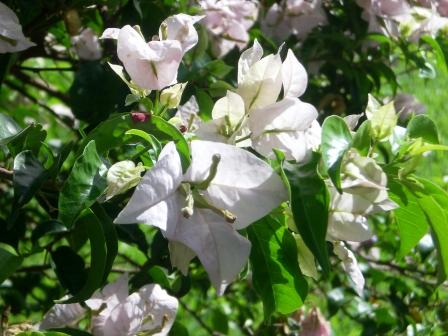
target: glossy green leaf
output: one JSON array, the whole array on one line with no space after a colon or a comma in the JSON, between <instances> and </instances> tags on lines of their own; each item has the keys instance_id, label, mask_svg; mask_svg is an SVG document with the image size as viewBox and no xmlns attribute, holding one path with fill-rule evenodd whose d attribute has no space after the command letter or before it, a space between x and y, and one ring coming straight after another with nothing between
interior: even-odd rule
<instances>
[{"instance_id":1,"label":"glossy green leaf","mask_svg":"<svg viewBox=\"0 0 448 336\"><path fill-rule=\"evenodd\" d=\"M69 176L63 186L59 198L59 220L64 223L67 227L71 227L76 218L82 210L90 207L103 192L107 186L106 178L107 168L98 154L96 148L95 141L88 142L81 156L78 157Z\"/></svg>"},{"instance_id":2,"label":"glossy green leaf","mask_svg":"<svg viewBox=\"0 0 448 336\"><path fill-rule=\"evenodd\" d=\"M105 276L107 269L110 265L110 261L108 258L108 253L105 233L100 222L93 212L89 208L81 214L76 223L81 229L85 230L88 236L90 243L91 258L86 280L82 288L74 294L74 296L62 303L71 303L84 301L91 297L94 292L103 285Z\"/></svg>"},{"instance_id":3,"label":"glossy green leaf","mask_svg":"<svg viewBox=\"0 0 448 336\"><path fill-rule=\"evenodd\" d=\"M232 71L233 67L228 65L222 60L218 59L219 60L214 60L206 64L205 69L209 72L214 76L218 78L222 78L226 76L230 71Z\"/></svg>"},{"instance_id":4,"label":"glossy green leaf","mask_svg":"<svg viewBox=\"0 0 448 336\"><path fill-rule=\"evenodd\" d=\"M341 118L337 116L331 116L324 120L322 127L322 140L321 144L322 158L326 169L333 183L339 191L341 188L341 182L340 171L343 157L347 150L350 148L352 140L352 136L345 121Z\"/></svg>"},{"instance_id":5,"label":"glossy green leaf","mask_svg":"<svg viewBox=\"0 0 448 336\"><path fill-rule=\"evenodd\" d=\"M437 65L437 68L444 74L448 73L448 69L446 61L444 52L439 44L435 39L428 35L424 35L420 37L420 44L425 43L429 45L431 47L435 57Z\"/></svg>"},{"instance_id":6,"label":"glossy green leaf","mask_svg":"<svg viewBox=\"0 0 448 336\"><path fill-rule=\"evenodd\" d=\"M14 160L14 173L13 177L14 191L14 206L19 208L29 202L36 192L41 186L48 176L48 171L45 170L41 163L33 154L30 150L19 153Z\"/></svg>"},{"instance_id":7,"label":"glossy green leaf","mask_svg":"<svg viewBox=\"0 0 448 336\"><path fill-rule=\"evenodd\" d=\"M8 115L1 113L0 114L0 141L2 141L15 135L21 131L21 127Z\"/></svg>"},{"instance_id":8,"label":"glossy green leaf","mask_svg":"<svg viewBox=\"0 0 448 336\"><path fill-rule=\"evenodd\" d=\"M55 234L62 233L67 231L67 228L60 222L56 220L48 220L37 225L35 229L33 231L31 235L31 239L33 242L37 242L40 238L46 235L50 235Z\"/></svg>"},{"instance_id":9,"label":"glossy green leaf","mask_svg":"<svg viewBox=\"0 0 448 336\"><path fill-rule=\"evenodd\" d=\"M10 246L0 243L0 284L11 275L15 272L15 271L21 264L23 260L22 256L18 256L14 249Z\"/></svg>"},{"instance_id":10,"label":"glossy green leaf","mask_svg":"<svg viewBox=\"0 0 448 336\"><path fill-rule=\"evenodd\" d=\"M112 269L113 263L118 253L118 240L116 231L112 219L108 215L102 206L96 203L92 206L92 210L97 218L103 229L106 246L107 252L107 259L104 273L104 277L103 281L105 282L109 273Z\"/></svg>"},{"instance_id":11,"label":"glossy green leaf","mask_svg":"<svg viewBox=\"0 0 448 336\"><path fill-rule=\"evenodd\" d=\"M0 145L7 145L12 155L16 155L24 150L31 150L36 157L41 146L41 142L45 140L46 136L46 131L42 129L42 125L33 123L16 134L6 138L0 140Z\"/></svg>"},{"instance_id":12,"label":"glossy green leaf","mask_svg":"<svg viewBox=\"0 0 448 336\"><path fill-rule=\"evenodd\" d=\"M177 128L160 117L152 116L147 121L141 122L137 122L133 121L131 114L124 114L116 115L101 123L84 139L83 144L87 144L90 140L95 140L98 153L103 154L107 153L110 149L121 146L125 143L125 133L132 129L142 130L154 136L160 141L168 142L169 141L174 141L177 149L181 158L182 164L184 171L189 167L191 159L188 145L182 134Z\"/></svg>"},{"instance_id":13,"label":"glossy green leaf","mask_svg":"<svg viewBox=\"0 0 448 336\"><path fill-rule=\"evenodd\" d=\"M15 335L18 336L69 336L71 335L63 332L55 331L27 331L25 332L21 332ZM89 335L88 332L87 335Z\"/></svg>"},{"instance_id":14,"label":"glossy green leaf","mask_svg":"<svg viewBox=\"0 0 448 336\"><path fill-rule=\"evenodd\" d=\"M395 219L398 226L400 237L400 247L397 258L402 258L411 251L411 249L415 247L421 239L429 230L429 225L425 214L422 210L418 202L417 198L406 185L390 176L388 180L389 196L399 207L394 210Z\"/></svg>"},{"instance_id":15,"label":"glossy green leaf","mask_svg":"<svg viewBox=\"0 0 448 336\"><path fill-rule=\"evenodd\" d=\"M411 119L407 127L407 135L411 138L422 138L424 142L432 144L439 144L439 138L438 134L437 127L433 121L428 117L424 115L417 115Z\"/></svg>"},{"instance_id":16,"label":"glossy green leaf","mask_svg":"<svg viewBox=\"0 0 448 336\"><path fill-rule=\"evenodd\" d=\"M316 153L312 160L308 163L301 165L284 165L285 172L288 178L291 190L291 206L295 222L299 232L308 248L312 251L325 273L329 272L330 266L326 241L326 235L328 223L328 216L330 196L324 181L318 174L317 169L317 165L319 161L319 157Z\"/></svg>"},{"instance_id":17,"label":"glossy green leaf","mask_svg":"<svg viewBox=\"0 0 448 336\"><path fill-rule=\"evenodd\" d=\"M88 332L81 330L73 328L65 327L67 328L52 328L48 331L50 332L54 332L63 333L63 335L74 336L91 336L92 334Z\"/></svg>"},{"instance_id":18,"label":"glossy green leaf","mask_svg":"<svg viewBox=\"0 0 448 336\"><path fill-rule=\"evenodd\" d=\"M439 263L439 283L441 283L447 279L448 271L448 193L437 185L430 181L423 178L417 178L417 181L424 187L420 190L416 188L415 192L417 195L419 204L425 213L433 234L433 237L437 248Z\"/></svg>"},{"instance_id":19,"label":"glossy green leaf","mask_svg":"<svg viewBox=\"0 0 448 336\"><path fill-rule=\"evenodd\" d=\"M263 301L264 313L266 320L275 312L283 314L290 314L299 308L303 303L307 293L308 287L307 283L300 271L297 258L297 249L295 241L292 235L286 227L278 222L275 218L267 216L248 227L247 230L248 236L252 244L250 259L253 271L253 284L256 291Z\"/></svg>"},{"instance_id":20,"label":"glossy green leaf","mask_svg":"<svg viewBox=\"0 0 448 336\"><path fill-rule=\"evenodd\" d=\"M352 147L358 150L359 153L363 156L367 156L369 152L371 145L370 125L370 121L366 120L360 126L353 137L352 143Z\"/></svg>"},{"instance_id":21,"label":"glossy green leaf","mask_svg":"<svg viewBox=\"0 0 448 336\"><path fill-rule=\"evenodd\" d=\"M61 285L69 291L73 295L80 291L86 281L87 277L85 266L84 259L68 246L60 246L51 253L51 257L54 271L58 278Z\"/></svg>"}]
</instances>

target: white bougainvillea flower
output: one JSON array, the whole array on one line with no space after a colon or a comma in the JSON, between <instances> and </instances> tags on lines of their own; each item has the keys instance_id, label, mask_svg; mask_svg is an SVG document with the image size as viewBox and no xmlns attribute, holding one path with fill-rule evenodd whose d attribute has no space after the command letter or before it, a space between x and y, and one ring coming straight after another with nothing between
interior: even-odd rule
<instances>
[{"instance_id":1,"label":"white bougainvillea flower","mask_svg":"<svg viewBox=\"0 0 448 336\"><path fill-rule=\"evenodd\" d=\"M194 29L194 24L200 21L205 16L192 16L185 14L176 14L178 15L171 16L164 20L160 26L159 31L159 36L160 40L176 40L180 42L182 49L184 54L195 46L198 42L198 34L195 28Z\"/></svg>"},{"instance_id":2,"label":"white bougainvillea flower","mask_svg":"<svg viewBox=\"0 0 448 336\"><path fill-rule=\"evenodd\" d=\"M252 26L256 19L258 14L258 3L254 1L228 0L200 0L199 4L203 10L205 17L202 22L209 32L212 45L212 50L216 57L222 57L236 46L240 49L244 48L248 44L249 38L248 29Z\"/></svg>"},{"instance_id":3,"label":"white bougainvillea flower","mask_svg":"<svg viewBox=\"0 0 448 336\"><path fill-rule=\"evenodd\" d=\"M178 306L178 302L176 298L171 296L157 284L145 285L136 292L129 295L128 290L128 282L127 275L123 275L117 281L106 286L102 291L98 292L90 299L86 301L86 305L94 311L92 319L92 332L94 336L118 336L125 335L132 336L141 333L160 336L167 335L174 321Z\"/></svg>"},{"instance_id":4,"label":"white bougainvillea flower","mask_svg":"<svg viewBox=\"0 0 448 336\"><path fill-rule=\"evenodd\" d=\"M291 35L295 35L299 39L303 39L316 27L327 24L327 20L325 12L322 7L322 0L316 0L305 1L301 0L287 0L280 4L274 3L268 10L266 14L265 19L261 22L261 26L264 33L278 41L283 41Z\"/></svg>"},{"instance_id":5,"label":"white bougainvillea flower","mask_svg":"<svg viewBox=\"0 0 448 336\"><path fill-rule=\"evenodd\" d=\"M22 27L19 22L18 18L14 12L8 7L4 3L0 2L0 53L9 53L22 51L36 45L27 39L23 34Z\"/></svg>"},{"instance_id":6,"label":"white bougainvillea flower","mask_svg":"<svg viewBox=\"0 0 448 336\"><path fill-rule=\"evenodd\" d=\"M100 45L98 37L90 28L86 28L78 35L72 37L71 40L79 59L84 60L96 60L101 59L102 55L102 49Z\"/></svg>"},{"instance_id":7,"label":"white bougainvillea flower","mask_svg":"<svg viewBox=\"0 0 448 336\"><path fill-rule=\"evenodd\" d=\"M182 47L180 42L176 40L150 41L147 44L140 32L128 25L118 30L113 28L106 29L101 38L108 38L117 39L117 53L120 60L123 64L133 83L142 89L151 90L160 90L177 82L177 74L183 53Z\"/></svg>"},{"instance_id":8,"label":"white bougainvillea flower","mask_svg":"<svg viewBox=\"0 0 448 336\"><path fill-rule=\"evenodd\" d=\"M199 106L197 100L195 96L191 96L189 100L184 104L178 107L176 114L168 121L180 129L179 130L183 133L190 132L195 132L199 128L202 123L202 121L198 114L199 112Z\"/></svg>"},{"instance_id":9,"label":"white bougainvillea flower","mask_svg":"<svg viewBox=\"0 0 448 336\"><path fill-rule=\"evenodd\" d=\"M390 211L397 207L395 203L389 199L387 191L387 177L378 164L371 158L361 156L354 150L350 150L344 158L341 169L342 187L342 195L333 187L329 185L331 197L330 212L327 234L327 240L341 240L361 242L371 238L372 234L368 225L367 216L380 211Z\"/></svg>"},{"instance_id":10,"label":"white bougainvillea flower","mask_svg":"<svg viewBox=\"0 0 448 336\"><path fill-rule=\"evenodd\" d=\"M341 260L343 269L349 276L353 288L358 295L362 297L365 281L363 275L360 269L357 261L352 251L347 248L343 242L338 241L333 243L333 250L336 256Z\"/></svg>"},{"instance_id":11,"label":"white bougainvillea flower","mask_svg":"<svg viewBox=\"0 0 448 336\"><path fill-rule=\"evenodd\" d=\"M250 248L250 242L235 231L244 228L265 215L287 198L287 192L280 178L269 165L249 152L231 145L197 140L191 142L192 163L187 173L183 176L179 156L173 143L168 143L163 149L155 166L147 172L128 203L115 220L116 224L141 223L159 227L168 240L181 243L196 254L206 270L218 293L222 294L225 288L237 275L248 259ZM185 265L185 260L178 256L174 248L171 252L171 257L176 260L175 264Z\"/></svg>"},{"instance_id":12,"label":"white bougainvillea flower","mask_svg":"<svg viewBox=\"0 0 448 336\"><path fill-rule=\"evenodd\" d=\"M107 179L106 200L110 199L114 196L125 192L131 188L137 185L141 178L141 174L145 169L140 162L136 167L135 163L129 160L125 160L116 163L110 167L107 173Z\"/></svg>"},{"instance_id":13,"label":"white bougainvillea flower","mask_svg":"<svg viewBox=\"0 0 448 336\"><path fill-rule=\"evenodd\" d=\"M75 323L82 318L82 316L86 313L86 309L82 307L79 303L75 303L71 304L55 304L44 316L42 320L37 327L40 330L69 326ZM69 297L65 295L61 300L69 299Z\"/></svg>"},{"instance_id":14,"label":"white bougainvillea flower","mask_svg":"<svg viewBox=\"0 0 448 336\"><path fill-rule=\"evenodd\" d=\"M252 146L259 152L265 156L271 158L275 157L272 149L276 148L283 151L287 160L303 161L308 159L312 150L317 148L320 144L320 137L321 131L320 126L316 120L318 114L316 109L310 104L302 102L296 98L287 97L282 100L266 107L252 111L249 118L249 127L251 131Z\"/></svg>"}]
</instances>

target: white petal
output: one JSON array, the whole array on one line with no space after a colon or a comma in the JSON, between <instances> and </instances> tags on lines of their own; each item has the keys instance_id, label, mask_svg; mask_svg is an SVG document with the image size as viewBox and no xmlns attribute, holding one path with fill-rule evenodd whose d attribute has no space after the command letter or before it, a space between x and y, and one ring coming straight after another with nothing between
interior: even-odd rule
<instances>
[{"instance_id":1,"label":"white petal","mask_svg":"<svg viewBox=\"0 0 448 336\"><path fill-rule=\"evenodd\" d=\"M284 93L284 97L299 97L305 92L308 82L308 78L307 73L305 69L302 64L298 61L293 52L289 49L285 60L282 65L282 77Z\"/></svg>"},{"instance_id":2,"label":"white petal","mask_svg":"<svg viewBox=\"0 0 448 336\"><path fill-rule=\"evenodd\" d=\"M262 58L263 54L263 50L262 46L258 42L256 38L252 47L244 51L241 55L238 62L238 83L243 82L243 79L249 70L251 66L257 62Z\"/></svg>"},{"instance_id":3,"label":"white petal","mask_svg":"<svg viewBox=\"0 0 448 336\"><path fill-rule=\"evenodd\" d=\"M190 261L196 256L195 252L185 245L179 242L175 241L169 241L170 260L173 267L175 267L179 269L183 275L187 276Z\"/></svg>"},{"instance_id":4,"label":"white petal","mask_svg":"<svg viewBox=\"0 0 448 336\"><path fill-rule=\"evenodd\" d=\"M368 225L367 218L362 215L354 214L347 212L332 212L329 217L329 221L327 231L327 240L342 240L360 242L370 239L373 235Z\"/></svg>"},{"instance_id":5,"label":"white petal","mask_svg":"<svg viewBox=\"0 0 448 336\"><path fill-rule=\"evenodd\" d=\"M282 64L280 56L278 55L269 55L263 58L251 66L243 78L243 81L238 83L238 88L237 93L241 95L245 103L246 109L250 110L264 107L273 103L276 101L281 90L282 85L281 70Z\"/></svg>"},{"instance_id":6,"label":"white petal","mask_svg":"<svg viewBox=\"0 0 448 336\"><path fill-rule=\"evenodd\" d=\"M304 161L308 158L312 150L317 148L320 143L320 127L316 120L317 116L317 110L310 104L301 102L298 98L286 98L265 108L253 110L249 117L249 127L252 133L251 137L254 148L260 153L267 157L272 158L274 154L271 150L275 148L285 152L286 158L288 160Z\"/></svg>"},{"instance_id":7,"label":"white petal","mask_svg":"<svg viewBox=\"0 0 448 336\"><path fill-rule=\"evenodd\" d=\"M119 277L116 281L105 286L101 291L97 291L90 299L85 302L88 307L93 310L99 310L104 302L109 306L114 306L120 303L125 301L129 294L128 285L128 277L127 272Z\"/></svg>"},{"instance_id":8,"label":"white petal","mask_svg":"<svg viewBox=\"0 0 448 336\"><path fill-rule=\"evenodd\" d=\"M365 283L364 278L353 252L346 248L346 246L341 242L335 242L333 246L334 248L334 252L342 262L342 265L345 272L347 272L351 280L352 285L354 289L359 296L362 296Z\"/></svg>"},{"instance_id":9,"label":"white petal","mask_svg":"<svg viewBox=\"0 0 448 336\"><path fill-rule=\"evenodd\" d=\"M79 303L74 303L72 304L55 304L44 316L42 321L39 325L39 330L44 330L46 329L63 327L71 324L79 320L86 311ZM68 299L68 297L65 297L60 300Z\"/></svg>"},{"instance_id":10,"label":"white petal","mask_svg":"<svg viewBox=\"0 0 448 336\"><path fill-rule=\"evenodd\" d=\"M144 285L138 292L141 300L140 306L143 307L144 317L152 317L140 326L139 331L142 333L149 332L150 335L157 336L163 336L168 334L174 322L178 307L178 301L175 297L168 295L168 293L157 284Z\"/></svg>"},{"instance_id":11,"label":"white petal","mask_svg":"<svg viewBox=\"0 0 448 336\"><path fill-rule=\"evenodd\" d=\"M237 218L233 225L237 229L243 228L266 215L283 201L287 199L287 191L281 179L268 164L248 151L226 144L195 140L191 144L192 164L185 176L185 181L201 182L208 176L213 154L218 154L221 158L216 175L208 189L204 191L204 197L210 201L214 206L231 211Z\"/></svg>"},{"instance_id":12,"label":"white petal","mask_svg":"<svg viewBox=\"0 0 448 336\"><path fill-rule=\"evenodd\" d=\"M207 209L195 209L193 216L187 219L183 218L177 228L175 235L172 239L181 242L195 252L208 274L213 285L217 289L218 295L222 295L227 285L235 279L248 260L251 244L247 239L238 234L232 225L228 223L220 216Z\"/></svg>"},{"instance_id":13,"label":"white petal","mask_svg":"<svg viewBox=\"0 0 448 336\"><path fill-rule=\"evenodd\" d=\"M224 118L219 118L221 119L215 119L201 124L195 133L198 138L202 140L217 142L227 143L228 139L224 136L219 133L220 128L225 124L225 122Z\"/></svg>"},{"instance_id":14,"label":"white petal","mask_svg":"<svg viewBox=\"0 0 448 336\"><path fill-rule=\"evenodd\" d=\"M185 53L196 45L198 41L198 34L196 30L193 25L205 17L203 16L192 16L185 14L176 14L178 15L171 16L164 20L161 25L159 31L159 36L161 40L176 40L180 42L184 54Z\"/></svg>"},{"instance_id":15,"label":"white petal","mask_svg":"<svg viewBox=\"0 0 448 336\"><path fill-rule=\"evenodd\" d=\"M170 142L165 146L160 154L159 159L155 166L146 173L136 188L126 207L122 210L113 222L119 224L138 223L140 221L147 224L153 224L146 221L147 217L144 212L158 203L165 200L175 193L182 180L182 169L179 155L173 142Z\"/></svg>"},{"instance_id":16,"label":"white petal","mask_svg":"<svg viewBox=\"0 0 448 336\"><path fill-rule=\"evenodd\" d=\"M243 99L237 94L231 91L227 91L226 96L218 100L215 104L212 111L212 119L218 119L226 117L229 118L230 124L235 126L241 121L245 114L245 108Z\"/></svg>"},{"instance_id":17,"label":"white petal","mask_svg":"<svg viewBox=\"0 0 448 336\"><path fill-rule=\"evenodd\" d=\"M100 37L100 39L113 39L117 40L120 32L120 29L118 28L107 28Z\"/></svg>"},{"instance_id":18,"label":"white petal","mask_svg":"<svg viewBox=\"0 0 448 336\"><path fill-rule=\"evenodd\" d=\"M0 3L0 37L4 37L0 41L0 53L9 53L22 51L36 45L32 42L25 37L23 33L22 28L16 15L11 9L1 2Z\"/></svg>"}]
</instances>

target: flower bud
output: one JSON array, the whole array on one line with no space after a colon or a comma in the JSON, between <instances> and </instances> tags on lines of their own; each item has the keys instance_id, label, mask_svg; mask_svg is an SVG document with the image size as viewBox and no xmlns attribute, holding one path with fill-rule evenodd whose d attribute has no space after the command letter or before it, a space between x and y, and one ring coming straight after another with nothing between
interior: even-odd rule
<instances>
[{"instance_id":1,"label":"flower bud","mask_svg":"<svg viewBox=\"0 0 448 336\"><path fill-rule=\"evenodd\" d=\"M165 89L161 92L160 99L161 104L165 105L169 108L174 108L178 107L182 96L182 94L185 88L187 83L179 83Z\"/></svg>"},{"instance_id":2,"label":"flower bud","mask_svg":"<svg viewBox=\"0 0 448 336\"><path fill-rule=\"evenodd\" d=\"M106 201L116 195L123 193L129 189L137 185L141 178L141 174L145 169L140 162L136 167L133 161L125 160L116 163L109 168L107 175L107 181L108 185L106 193Z\"/></svg>"},{"instance_id":3,"label":"flower bud","mask_svg":"<svg viewBox=\"0 0 448 336\"><path fill-rule=\"evenodd\" d=\"M300 335L305 336L331 336L331 329L330 324L322 315L318 308L313 308L302 322L301 324L302 330Z\"/></svg>"}]
</instances>

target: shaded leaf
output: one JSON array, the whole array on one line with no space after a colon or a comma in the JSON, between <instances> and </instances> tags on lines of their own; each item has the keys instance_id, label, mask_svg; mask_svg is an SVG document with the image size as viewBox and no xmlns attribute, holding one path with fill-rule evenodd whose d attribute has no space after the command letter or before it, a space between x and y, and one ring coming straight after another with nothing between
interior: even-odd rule
<instances>
[{"instance_id":1,"label":"shaded leaf","mask_svg":"<svg viewBox=\"0 0 448 336\"><path fill-rule=\"evenodd\" d=\"M23 258L17 255L13 248L5 244L0 244L0 284L16 271L16 269L22 264Z\"/></svg>"},{"instance_id":2,"label":"shaded leaf","mask_svg":"<svg viewBox=\"0 0 448 336\"><path fill-rule=\"evenodd\" d=\"M425 142L433 144L439 144L439 138L438 134L437 127L433 121L428 117L424 115L419 115L412 118L407 126L407 135L412 138L422 138Z\"/></svg>"}]
</instances>

